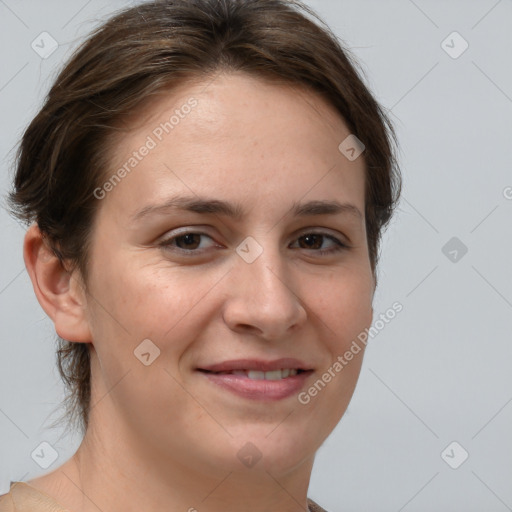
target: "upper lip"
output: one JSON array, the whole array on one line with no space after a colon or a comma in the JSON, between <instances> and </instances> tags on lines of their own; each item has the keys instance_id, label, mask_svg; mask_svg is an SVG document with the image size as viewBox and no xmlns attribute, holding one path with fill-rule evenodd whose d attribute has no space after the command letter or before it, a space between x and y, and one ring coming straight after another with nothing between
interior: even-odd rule
<instances>
[{"instance_id":1,"label":"upper lip","mask_svg":"<svg viewBox=\"0 0 512 512\"><path fill-rule=\"evenodd\" d=\"M198 370L204 370L212 372L222 372L238 370L272 371L282 369L312 370L306 363L294 358L281 358L276 360L268 361L257 359L241 359L226 361L206 366L199 367Z\"/></svg>"}]
</instances>

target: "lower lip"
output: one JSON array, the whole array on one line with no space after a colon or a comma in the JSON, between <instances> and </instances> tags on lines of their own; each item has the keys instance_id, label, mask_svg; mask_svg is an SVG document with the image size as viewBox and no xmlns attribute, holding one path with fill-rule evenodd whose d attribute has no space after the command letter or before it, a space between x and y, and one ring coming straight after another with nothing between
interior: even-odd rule
<instances>
[{"instance_id":1,"label":"lower lip","mask_svg":"<svg viewBox=\"0 0 512 512\"><path fill-rule=\"evenodd\" d=\"M312 371L306 371L296 375L278 380L254 380L242 375L209 373L205 372L199 372L212 382L228 390L241 397L256 400L260 400L273 401L283 399L296 394L304 387L305 380L311 375Z\"/></svg>"}]
</instances>

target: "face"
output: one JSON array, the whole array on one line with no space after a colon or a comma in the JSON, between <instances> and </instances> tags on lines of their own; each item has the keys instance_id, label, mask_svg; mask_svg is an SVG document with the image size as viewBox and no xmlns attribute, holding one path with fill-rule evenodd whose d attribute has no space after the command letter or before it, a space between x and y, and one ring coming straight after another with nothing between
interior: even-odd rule
<instances>
[{"instance_id":1,"label":"face","mask_svg":"<svg viewBox=\"0 0 512 512\"><path fill-rule=\"evenodd\" d=\"M132 449L200 471L243 471L247 456L262 456L255 468L281 474L308 462L342 416L352 395L360 371L363 349L338 371L332 369L358 336L371 323L374 282L368 254L364 213L365 170L363 156L351 162L337 148L350 132L342 120L319 96L296 87L273 84L243 74L219 75L212 83L188 83L151 103L116 143L105 185L96 192L99 207L92 234L86 315L93 345L93 392L104 399L91 411L91 422ZM309 394L308 390L330 369L331 380Z\"/></svg>"}]
</instances>

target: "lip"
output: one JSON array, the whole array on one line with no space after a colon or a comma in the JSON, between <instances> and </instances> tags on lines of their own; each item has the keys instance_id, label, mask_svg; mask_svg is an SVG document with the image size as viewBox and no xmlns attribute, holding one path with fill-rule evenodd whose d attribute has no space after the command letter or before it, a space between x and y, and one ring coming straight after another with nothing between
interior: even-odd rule
<instances>
[{"instance_id":1,"label":"lip","mask_svg":"<svg viewBox=\"0 0 512 512\"><path fill-rule=\"evenodd\" d=\"M293 358L282 358L272 361L245 359L227 361L203 367L197 368L197 372L210 382L235 394L246 399L262 401L274 401L284 399L300 392L309 376L313 373L313 369L309 368L305 363ZM226 373L213 373L217 372L224 372L240 370L272 371L284 368L305 370L298 374L277 380L253 380L244 375L237 375Z\"/></svg>"},{"instance_id":2,"label":"lip","mask_svg":"<svg viewBox=\"0 0 512 512\"><path fill-rule=\"evenodd\" d=\"M272 371L284 368L294 369L311 370L311 368L304 362L294 358L282 358L271 361L267 361L259 359L242 359L226 361L207 366L203 366L197 369L213 372L240 370Z\"/></svg>"}]
</instances>

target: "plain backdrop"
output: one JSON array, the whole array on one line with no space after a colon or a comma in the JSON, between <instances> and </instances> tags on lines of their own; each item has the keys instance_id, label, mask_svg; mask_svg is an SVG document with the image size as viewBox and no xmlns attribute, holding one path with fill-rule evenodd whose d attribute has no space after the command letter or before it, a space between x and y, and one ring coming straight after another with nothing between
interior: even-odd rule
<instances>
[{"instance_id":1,"label":"plain backdrop","mask_svg":"<svg viewBox=\"0 0 512 512\"><path fill-rule=\"evenodd\" d=\"M398 300L404 309L369 342L357 390L343 420L318 452L308 494L330 511L435 511L496 512L512 510L512 269L512 59L512 2L505 0L460 1L394 0L312 0L308 1L359 59L373 93L390 113L400 140L404 190L399 210L384 239L375 304L376 318ZM49 428L64 392L56 369L53 326L36 301L22 258L23 228L2 209L0 213L1 239L0 282L0 493L7 492L10 480L28 480L59 466L75 452L81 438L63 434L63 428ZM10 189L14 149L24 128L38 109L57 71L85 34L114 11L135 2L88 0L1 0L0 5L1 194ZM58 457L48 469L41 468L31 455L44 442L51 444ZM58 45L45 59L32 47L45 36L47 52Z\"/></svg>"}]
</instances>

